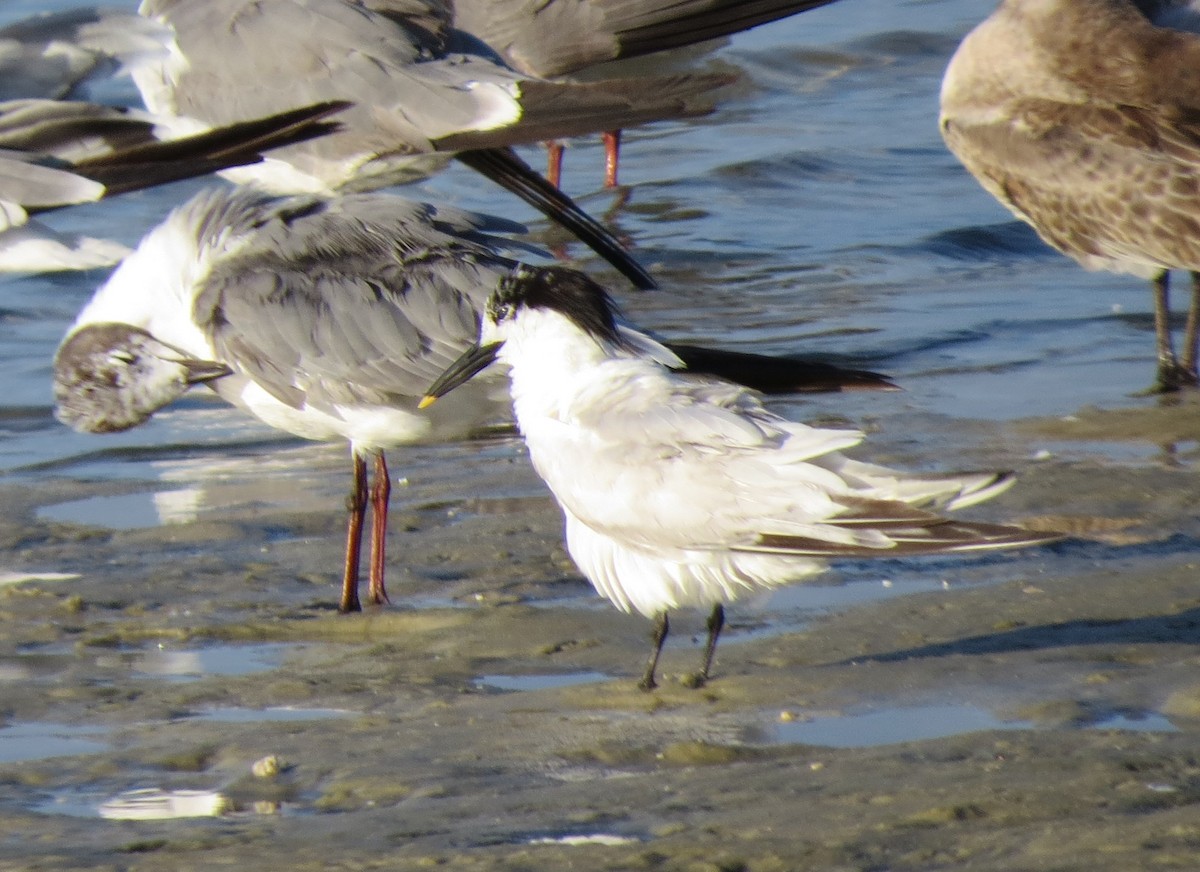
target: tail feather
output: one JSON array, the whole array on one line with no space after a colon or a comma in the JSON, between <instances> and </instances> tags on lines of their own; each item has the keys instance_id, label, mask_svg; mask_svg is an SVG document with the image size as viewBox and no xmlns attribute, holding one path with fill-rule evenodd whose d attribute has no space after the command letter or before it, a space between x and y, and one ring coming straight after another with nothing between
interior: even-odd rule
<instances>
[{"instance_id":1,"label":"tail feather","mask_svg":"<svg viewBox=\"0 0 1200 872\"><path fill-rule=\"evenodd\" d=\"M976 472L926 475L901 473L883 466L860 462L841 455L822 458L816 461L849 482L862 496L881 501L898 501L914 506L942 511L955 511L986 501L1004 492L1015 483L1014 474L1008 471L994 472Z\"/></svg>"},{"instance_id":2,"label":"tail feather","mask_svg":"<svg viewBox=\"0 0 1200 872\"><path fill-rule=\"evenodd\" d=\"M888 377L872 371L848 368L816 360L769 356L745 352L708 348L686 344L663 343L681 359L690 373L716 376L770 395L815 392L835 392L855 390L901 390Z\"/></svg>"},{"instance_id":3,"label":"tail feather","mask_svg":"<svg viewBox=\"0 0 1200 872\"><path fill-rule=\"evenodd\" d=\"M936 518L928 524L886 529L882 541L863 544L824 541L818 538L763 533L755 543L736 547L737 551L804 557L834 558L845 557L882 557L891 558L938 554L987 551L1046 544L1062 539L1061 534L1030 531L1014 526Z\"/></svg>"}]
</instances>

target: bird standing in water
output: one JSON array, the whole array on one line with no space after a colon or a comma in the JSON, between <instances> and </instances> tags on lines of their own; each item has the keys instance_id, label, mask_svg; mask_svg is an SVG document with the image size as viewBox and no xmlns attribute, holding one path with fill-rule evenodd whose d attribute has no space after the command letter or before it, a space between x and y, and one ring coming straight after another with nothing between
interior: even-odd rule
<instances>
[{"instance_id":1,"label":"bird standing in water","mask_svg":"<svg viewBox=\"0 0 1200 872\"><path fill-rule=\"evenodd\" d=\"M819 574L829 557L891 557L990 550L1037 544L1058 538L1012 526L951 520L936 513L970 506L1004 491L1013 480L1004 472L921 477L853 460L841 453L864 439L860 431L812 428L766 411L756 393L726 381L682 373L673 351L621 322L607 293L584 275L555 268L525 268L508 278L488 303L481 339L431 386L422 405L431 404L497 360L508 366L514 413L534 466L563 509L568 552L598 592L624 612L637 611L655 621L653 649L639 686L654 689L658 659L669 630L668 611L686 606L710 609L704 660L689 682L696 687L708 680L726 605L744 594Z\"/></svg>"},{"instance_id":2,"label":"bird standing in water","mask_svg":"<svg viewBox=\"0 0 1200 872\"><path fill-rule=\"evenodd\" d=\"M1198 385L1197 348L1200 337L1200 78L1200 15L1188 3L1159 0L1007 0L965 38L946 69L941 90L941 132L949 148L988 191L1051 245L1089 269L1135 274L1153 281L1157 361L1156 391L1172 391ZM1168 270L1190 270L1192 293L1182 353L1176 355L1169 321Z\"/></svg>"}]
</instances>

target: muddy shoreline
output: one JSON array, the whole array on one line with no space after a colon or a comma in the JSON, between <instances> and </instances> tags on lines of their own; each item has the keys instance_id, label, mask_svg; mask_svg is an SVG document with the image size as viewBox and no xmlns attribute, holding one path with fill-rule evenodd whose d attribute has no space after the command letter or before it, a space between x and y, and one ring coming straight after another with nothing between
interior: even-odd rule
<instances>
[{"instance_id":1,"label":"muddy shoreline","mask_svg":"<svg viewBox=\"0 0 1200 872\"><path fill-rule=\"evenodd\" d=\"M44 520L38 510L70 495L128 490L128 482L44 480L3 484L5 570L79 573L79 579L11 583L0 589L1 729L36 724L99 744L89 753L1 762L0 869L408 868L747 869L1074 869L1193 868L1200 832L1192 807L1200 795L1194 731L1200 726L1200 601L1195 550L1200 482L1184 463L1115 464L1053 456L1028 463L1019 485L983 513L1076 534L1061 545L977 563L940 561L926 568L946 586L816 614L797 627L773 626L770 607L731 610L732 629L709 687L693 692L677 682L699 655L700 616L690 616L664 660L665 686L653 695L635 690L648 625L596 601L561 551L558 514L522 464L518 444L465 450L494 473L481 495L466 497L445 482L416 483L394 518L393 606L347 618L332 611L342 520L335 497L298 512L253 505L224 517L127 530ZM1164 418L1146 430L1146 415L1100 411L1006 426L996 440L1071 444L1097 437L1134 442L1167 431L1177 449L1196 439L1193 407L1146 412ZM125 790L144 788L222 790L231 810L218 818L118 822L97 817L96 805ZM883 744L854 737L856 716L982 712L988 728ZM845 723L845 747L805 743L797 724ZM155 673L156 657L225 656L217 669ZM312 448L331 495L342 483L339 454ZM284 763L276 778L255 778L249 766L270 754Z\"/></svg>"}]
</instances>

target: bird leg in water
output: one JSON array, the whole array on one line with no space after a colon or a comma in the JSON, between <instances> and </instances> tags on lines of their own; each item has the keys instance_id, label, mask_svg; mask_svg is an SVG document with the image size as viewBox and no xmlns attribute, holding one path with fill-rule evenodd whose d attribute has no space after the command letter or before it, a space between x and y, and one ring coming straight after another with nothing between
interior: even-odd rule
<instances>
[{"instance_id":1,"label":"bird leg in water","mask_svg":"<svg viewBox=\"0 0 1200 872\"><path fill-rule=\"evenodd\" d=\"M389 602L384 583L385 571L385 558L388 506L390 495L390 478L384 453L379 451L375 453L374 478L371 489L372 519L371 551L370 558L368 600L376 606Z\"/></svg>"},{"instance_id":2,"label":"bird leg in water","mask_svg":"<svg viewBox=\"0 0 1200 872\"><path fill-rule=\"evenodd\" d=\"M613 188L618 186L619 153L622 131L618 129L602 133L605 150L605 187ZM555 188L561 188L561 179L565 148L563 142L556 140L548 140L544 143L547 151L547 169L546 178Z\"/></svg>"},{"instance_id":3,"label":"bird leg in water","mask_svg":"<svg viewBox=\"0 0 1200 872\"><path fill-rule=\"evenodd\" d=\"M605 187L609 188L618 187L618 175L619 153L622 131L618 129L602 133L606 157L605 166Z\"/></svg>"},{"instance_id":4,"label":"bird leg in water","mask_svg":"<svg viewBox=\"0 0 1200 872\"><path fill-rule=\"evenodd\" d=\"M669 631L669 623L667 613L664 609L656 618L651 638L653 648L644 673L638 685L641 690L650 691L657 687L655 676L660 655Z\"/></svg>"},{"instance_id":5,"label":"bird leg in water","mask_svg":"<svg viewBox=\"0 0 1200 872\"><path fill-rule=\"evenodd\" d=\"M1197 365L1198 343L1200 343L1200 272L1191 271L1192 293L1186 322L1183 355L1181 366L1185 374L1189 375L1191 385L1200 384L1200 375L1197 371Z\"/></svg>"},{"instance_id":6,"label":"bird leg in water","mask_svg":"<svg viewBox=\"0 0 1200 872\"><path fill-rule=\"evenodd\" d=\"M342 613L362 611L358 595L359 566L364 518L368 498L365 461L356 451L352 455L353 471L353 482L351 491L347 499L349 518L342 594L338 610Z\"/></svg>"},{"instance_id":7,"label":"bird leg in water","mask_svg":"<svg viewBox=\"0 0 1200 872\"><path fill-rule=\"evenodd\" d=\"M561 178L565 147L561 140L548 140L544 143L547 151L547 179L555 188L561 188Z\"/></svg>"},{"instance_id":8,"label":"bird leg in water","mask_svg":"<svg viewBox=\"0 0 1200 872\"><path fill-rule=\"evenodd\" d=\"M1186 342L1185 359L1182 364L1176 356L1171 336L1169 296L1169 271L1163 270L1153 280L1155 312L1156 351L1158 364L1156 382L1151 392L1162 393L1174 392L1184 387L1197 385L1198 381L1195 365L1196 361L1194 344L1196 337L1191 325L1196 316L1197 292L1194 278L1192 302L1188 318L1189 327Z\"/></svg>"},{"instance_id":9,"label":"bird leg in water","mask_svg":"<svg viewBox=\"0 0 1200 872\"><path fill-rule=\"evenodd\" d=\"M723 604L717 603L712 610L706 624L708 633L702 667L698 672L689 677L685 683L688 687L697 688L704 686L708 679L714 657L718 639L725 623L725 617Z\"/></svg>"}]
</instances>

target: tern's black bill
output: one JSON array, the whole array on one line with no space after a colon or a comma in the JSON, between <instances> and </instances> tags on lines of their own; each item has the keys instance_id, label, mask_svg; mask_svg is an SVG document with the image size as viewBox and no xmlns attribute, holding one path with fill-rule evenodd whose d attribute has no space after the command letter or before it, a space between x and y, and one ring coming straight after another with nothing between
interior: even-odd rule
<instances>
[{"instance_id":1,"label":"tern's black bill","mask_svg":"<svg viewBox=\"0 0 1200 872\"><path fill-rule=\"evenodd\" d=\"M494 342L484 345L474 344L450 366L427 390L425 395L418 404L418 408L424 409L441 397L463 384L494 362L502 342Z\"/></svg>"}]
</instances>

